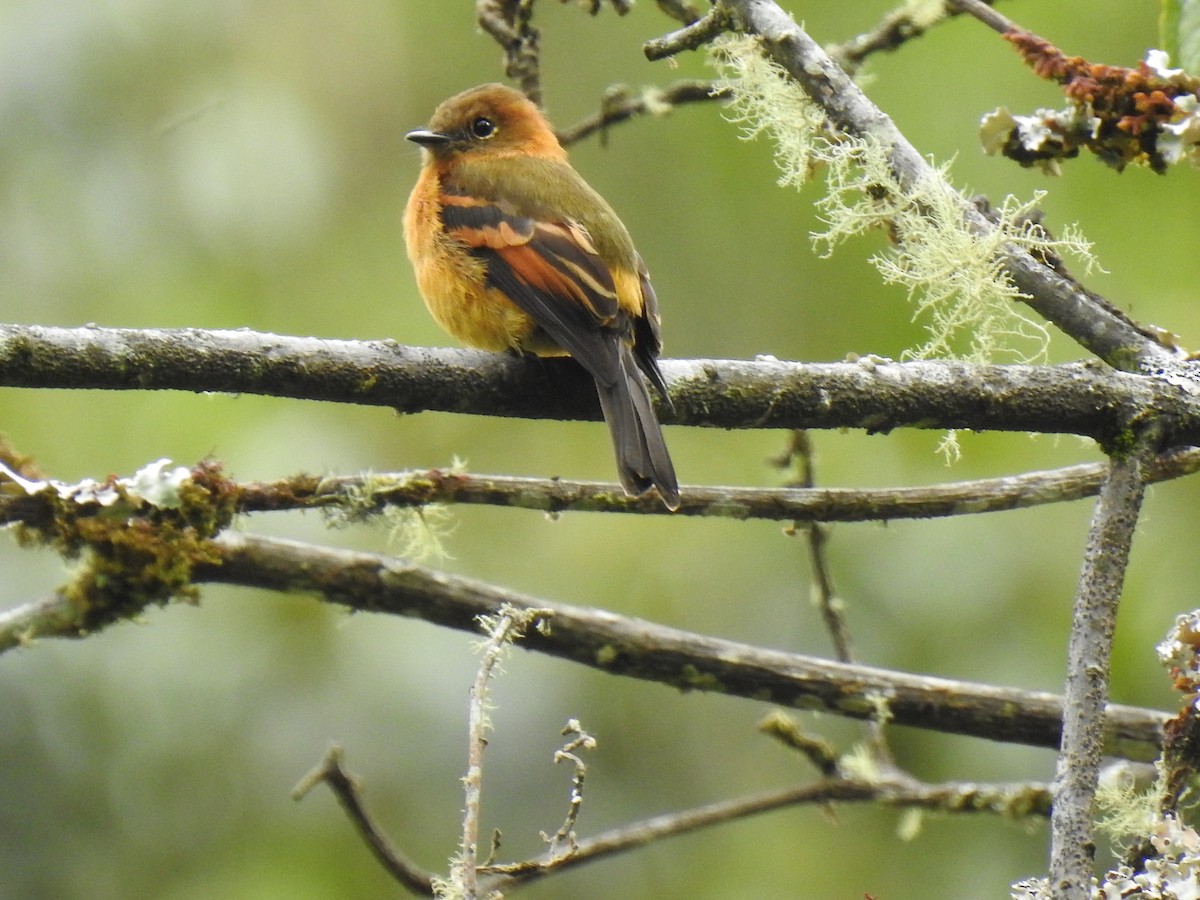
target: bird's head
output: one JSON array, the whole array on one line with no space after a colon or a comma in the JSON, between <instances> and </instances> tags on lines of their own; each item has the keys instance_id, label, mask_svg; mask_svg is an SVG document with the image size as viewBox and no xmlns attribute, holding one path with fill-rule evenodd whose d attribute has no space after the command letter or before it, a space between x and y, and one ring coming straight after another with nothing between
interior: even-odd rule
<instances>
[{"instance_id":1,"label":"bird's head","mask_svg":"<svg viewBox=\"0 0 1200 900\"><path fill-rule=\"evenodd\" d=\"M437 107L427 128L410 131L405 137L425 148L434 159L447 159L460 154L512 155L523 154L564 160L565 154L551 126L539 109L520 92L501 84L493 83L475 87L452 97Z\"/></svg>"}]
</instances>

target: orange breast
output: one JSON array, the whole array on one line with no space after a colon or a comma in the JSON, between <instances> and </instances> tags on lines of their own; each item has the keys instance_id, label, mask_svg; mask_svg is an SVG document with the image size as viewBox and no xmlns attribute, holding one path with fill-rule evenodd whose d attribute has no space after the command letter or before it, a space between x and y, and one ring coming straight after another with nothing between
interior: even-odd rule
<instances>
[{"instance_id":1,"label":"orange breast","mask_svg":"<svg viewBox=\"0 0 1200 900\"><path fill-rule=\"evenodd\" d=\"M523 349L539 352L541 348L526 345L536 329L532 319L499 291L485 286L485 265L462 245L448 237L441 228L436 181L424 178L424 173L411 195L405 212L404 227L407 251L415 270L418 286L427 307L434 318L443 329L468 346L493 351Z\"/></svg>"}]
</instances>

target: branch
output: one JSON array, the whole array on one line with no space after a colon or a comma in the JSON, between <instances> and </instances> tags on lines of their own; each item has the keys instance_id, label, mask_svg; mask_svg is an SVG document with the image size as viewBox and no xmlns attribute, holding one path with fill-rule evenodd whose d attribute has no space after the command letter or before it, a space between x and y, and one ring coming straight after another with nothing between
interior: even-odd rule
<instances>
[{"instance_id":1,"label":"branch","mask_svg":"<svg viewBox=\"0 0 1200 900\"><path fill-rule=\"evenodd\" d=\"M1063 732L1055 782L1055 800L1051 823L1050 881L1055 897L1064 900L1089 900L1093 870L1092 811L1103 748L1104 707L1107 701L1112 643L1124 575L1146 483L1141 472L1157 446L1158 429L1151 426L1127 456L1114 458L1093 513L1073 614L1068 653Z\"/></svg>"},{"instance_id":2,"label":"branch","mask_svg":"<svg viewBox=\"0 0 1200 900\"><path fill-rule=\"evenodd\" d=\"M520 88L531 101L540 106L542 100L539 51L540 32L531 24L534 0L476 0L476 15L479 26L501 46L505 55L505 71L507 76L517 82Z\"/></svg>"},{"instance_id":3,"label":"branch","mask_svg":"<svg viewBox=\"0 0 1200 900\"><path fill-rule=\"evenodd\" d=\"M349 521L367 520L392 508L422 507L433 504L476 504L550 512L594 512L804 522L855 522L944 517L1019 509L1095 496L1107 472L1107 463L1085 463L1053 470L938 485L903 488L774 488L689 486L681 508L672 514L652 499L626 496L616 483L469 473L440 469L341 476L299 474L268 482L219 481L237 514L332 509ZM21 635L63 631L59 616L71 616L70 608L51 598L0 613L0 652L20 643ZM45 530L62 512L52 491L32 494L0 493L0 525L20 524ZM1145 471L1147 484L1172 479L1200 471L1200 449L1173 450L1152 460ZM206 475L215 482L224 478L209 467Z\"/></svg>"},{"instance_id":4,"label":"branch","mask_svg":"<svg viewBox=\"0 0 1200 900\"><path fill-rule=\"evenodd\" d=\"M812 581L812 603L818 610L831 639L836 660L852 665L857 662L845 613L845 605L836 592L826 550L830 532L821 522L809 522L804 529ZM816 482L816 453L808 431L796 430L791 433L787 453L781 461L793 460L799 475L796 480L804 489L813 490ZM877 765L894 768L893 757L887 743L884 722L874 717L863 726Z\"/></svg>"},{"instance_id":5,"label":"branch","mask_svg":"<svg viewBox=\"0 0 1200 900\"><path fill-rule=\"evenodd\" d=\"M1047 816L1051 796L1048 787L1040 784L955 784L935 785L915 783L868 782L849 779L832 778L801 787L771 791L659 816L621 827L579 841L573 853L556 861L552 866L524 865L517 875L481 879L481 888L502 890L674 836L776 810L801 805L825 805L830 803L869 802L896 808L922 809L952 813L990 812L1006 816Z\"/></svg>"},{"instance_id":6,"label":"branch","mask_svg":"<svg viewBox=\"0 0 1200 900\"><path fill-rule=\"evenodd\" d=\"M475 900L478 895L478 839L480 823L484 753L487 745L486 732L489 728L488 713L490 706L490 683L505 651L514 639L519 638L523 629L538 615L537 611L504 606L494 616L479 616L479 624L488 636L480 648L482 657L469 693L468 718L468 766L463 781L465 793L464 813L459 856L452 865L451 880L465 900Z\"/></svg>"},{"instance_id":7,"label":"branch","mask_svg":"<svg viewBox=\"0 0 1200 900\"><path fill-rule=\"evenodd\" d=\"M433 896L433 873L421 868L395 849L385 834L373 821L362 802L357 781L342 765L343 753L339 746L333 745L314 769L304 776L292 791L292 798L298 801L308 794L318 783L326 783L361 837L384 868L395 880L414 893L425 896Z\"/></svg>"},{"instance_id":8,"label":"branch","mask_svg":"<svg viewBox=\"0 0 1200 900\"><path fill-rule=\"evenodd\" d=\"M1087 463L1046 471L921 487L872 489L775 487L771 488L688 486L680 509L670 513L656 499L625 496L616 483L465 473L437 470L346 476L297 475L275 481L237 484L237 510L242 513L331 508L355 504L364 515L382 512L386 507L414 507L437 503L481 504L554 513L580 511L806 522L854 522L956 516L1017 509L1095 496L1107 472L1107 463ZM1170 451L1153 460L1146 471L1147 482L1171 480L1200 470L1200 449ZM0 496L0 525L38 517L33 498Z\"/></svg>"},{"instance_id":9,"label":"branch","mask_svg":"<svg viewBox=\"0 0 1200 900\"><path fill-rule=\"evenodd\" d=\"M195 581L229 583L287 592L312 592L345 607L417 618L445 627L475 632L477 615L495 614L506 602L519 609L543 609L551 627L528 633L519 646L619 675L668 684L682 689L718 692L805 710L819 710L861 720L877 716L883 703L893 723L1034 746L1058 747L1063 701L1057 696L839 663L707 637L604 611L545 601L383 555L311 546L296 542L225 532L211 542L220 562L195 567ZM1105 746L1108 754L1138 760L1155 758L1166 713L1109 705Z\"/></svg>"},{"instance_id":10,"label":"branch","mask_svg":"<svg viewBox=\"0 0 1200 900\"><path fill-rule=\"evenodd\" d=\"M969 14L999 33L1004 34L1018 29L1015 23L999 12L991 8L990 4L985 3L980 0L947 0L947 5L954 10L952 14L956 15L965 13Z\"/></svg>"},{"instance_id":11,"label":"branch","mask_svg":"<svg viewBox=\"0 0 1200 900\"><path fill-rule=\"evenodd\" d=\"M912 190L923 184L937 184L953 198L969 228L980 234L991 234L994 227L979 210L947 184L927 160L912 145L884 112L875 106L823 49L772 0L722 0L722 6L734 13L742 29L761 38L764 52L789 73L811 100L821 106L833 126L846 134L874 139L890 149L890 165L903 188ZM1030 307L1115 368L1160 370L1177 362L1176 355L1107 309L1071 281L1011 243L1002 250L1002 264Z\"/></svg>"},{"instance_id":12,"label":"branch","mask_svg":"<svg viewBox=\"0 0 1200 900\"><path fill-rule=\"evenodd\" d=\"M550 512L591 511L614 513L665 514L661 504L625 496L615 484L491 475L471 475L442 470L327 477L300 475L265 483L238 483L223 479L213 467L203 469L209 488L230 499L234 513L334 508L363 521L389 507L416 507L437 503L477 503ZM1098 493L1108 465L1093 462L1045 472L924 487L883 489L836 489L689 487L684 504L675 515L818 522L837 521L854 522L974 514L1073 500ZM23 646L42 636L85 636L84 612L62 592L0 612L0 653ZM31 494L0 494L0 525L20 524L46 531L63 511L56 508L56 491ZM1200 469L1200 449L1172 451L1152 460L1144 473L1147 483L1179 477Z\"/></svg>"},{"instance_id":13,"label":"branch","mask_svg":"<svg viewBox=\"0 0 1200 900\"><path fill-rule=\"evenodd\" d=\"M685 25L696 21L701 18L701 12L687 0L657 0L657 5L663 13Z\"/></svg>"},{"instance_id":14,"label":"branch","mask_svg":"<svg viewBox=\"0 0 1200 900\"><path fill-rule=\"evenodd\" d=\"M81 622L82 612L61 592L56 592L50 596L29 602L13 608L0 611L0 652L31 645L40 637L64 637L81 636Z\"/></svg>"},{"instance_id":15,"label":"branch","mask_svg":"<svg viewBox=\"0 0 1200 900\"><path fill-rule=\"evenodd\" d=\"M789 807L811 804L870 802L895 808L914 808L954 814L991 813L1008 818L1049 815L1050 789L1041 783L988 784L924 784L916 782L875 782L829 777L811 785L765 792L659 816L626 825L574 842L568 855L550 848L541 858L508 866L487 866L489 874L480 877L479 894L508 889L671 837ZM397 851L366 810L356 779L343 768L341 748L334 746L292 792L298 801L317 784L326 782L377 859L396 880L414 894L432 897L434 876Z\"/></svg>"},{"instance_id":16,"label":"branch","mask_svg":"<svg viewBox=\"0 0 1200 900\"><path fill-rule=\"evenodd\" d=\"M571 359L530 359L468 350L408 347L387 341L337 341L238 331L78 328L0 325L0 386L19 387L245 393L392 407L406 413L430 410L509 417L600 420L593 380ZM905 427L1079 434L1104 441L1120 434L1125 423L1140 410L1154 410L1173 423L1168 444L1200 443L1200 393L1183 374L1160 378L1115 372L1087 364L1039 366L864 360L845 363L803 364L764 358L753 360L663 360L674 408L660 410L663 423L725 428L863 428L874 433Z\"/></svg>"},{"instance_id":17,"label":"branch","mask_svg":"<svg viewBox=\"0 0 1200 900\"><path fill-rule=\"evenodd\" d=\"M685 50L693 50L710 42L731 28L733 24L726 9L720 4L716 4L703 18L690 22L683 28L662 37L646 41L643 47L644 55L651 61L657 61L674 55Z\"/></svg>"},{"instance_id":18,"label":"branch","mask_svg":"<svg viewBox=\"0 0 1200 900\"><path fill-rule=\"evenodd\" d=\"M599 132L603 143L608 126L627 121L633 117L648 114L656 116L666 115L678 106L691 103L719 100L728 96L728 91L704 80L680 80L664 88L651 88L635 93L624 87L613 88L604 95L599 112L569 128L558 132L558 139L563 146L569 146Z\"/></svg>"},{"instance_id":19,"label":"branch","mask_svg":"<svg viewBox=\"0 0 1200 900\"><path fill-rule=\"evenodd\" d=\"M839 45L829 48L830 55L849 71L855 71L872 53L896 51L909 41L920 37L932 27L951 17L961 15L962 11L948 6L939 17L931 19L922 10L910 3L899 7L883 17L875 27Z\"/></svg>"}]
</instances>

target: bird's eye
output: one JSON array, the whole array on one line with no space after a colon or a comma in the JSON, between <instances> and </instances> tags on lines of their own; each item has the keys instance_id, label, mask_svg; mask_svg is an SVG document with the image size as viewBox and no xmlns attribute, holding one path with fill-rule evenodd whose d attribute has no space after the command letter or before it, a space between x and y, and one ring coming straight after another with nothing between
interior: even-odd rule
<instances>
[{"instance_id":1,"label":"bird's eye","mask_svg":"<svg viewBox=\"0 0 1200 900\"><path fill-rule=\"evenodd\" d=\"M474 120L471 125L471 130L475 137L482 139L486 139L492 137L498 129L491 119L484 117L479 117Z\"/></svg>"}]
</instances>

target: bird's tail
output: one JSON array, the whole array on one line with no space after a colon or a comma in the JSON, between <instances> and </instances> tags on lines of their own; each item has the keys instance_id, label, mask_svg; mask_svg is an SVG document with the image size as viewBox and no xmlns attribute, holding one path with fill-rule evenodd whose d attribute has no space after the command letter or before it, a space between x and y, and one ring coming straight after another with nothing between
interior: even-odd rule
<instances>
[{"instance_id":1,"label":"bird's tail","mask_svg":"<svg viewBox=\"0 0 1200 900\"><path fill-rule=\"evenodd\" d=\"M619 475L626 493L637 496L656 486L664 504L672 511L678 509L680 502L678 482L646 384L629 348L622 343L620 375L611 385L597 381L597 389L604 417L612 436Z\"/></svg>"}]
</instances>

